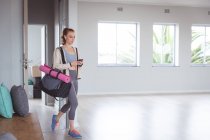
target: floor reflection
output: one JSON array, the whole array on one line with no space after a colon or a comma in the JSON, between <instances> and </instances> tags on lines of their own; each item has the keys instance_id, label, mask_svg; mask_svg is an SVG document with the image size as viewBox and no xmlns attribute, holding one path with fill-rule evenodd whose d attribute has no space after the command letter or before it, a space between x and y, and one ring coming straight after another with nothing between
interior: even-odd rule
<instances>
[{"instance_id":1,"label":"floor reflection","mask_svg":"<svg viewBox=\"0 0 210 140\"><path fill-rule=\"evenodd\" d=\"M79 125L79 129L83 136L83 140L209 140L210 136L210 95L206 94L192 94L190 95L153 95L143 96L139 95L131 96L126 95L118 96L78 96L79 104L77 112L77 118ZM45 139L55 140L72 139L66 135L67 130L65 128L65 119L63 118L61 123L61 127L58 128L54 134L50 131L51 115L56 111L51 107L47 107L36 101L32 106L31 110L39 115L41 125Z\"/></svg>"},{"instance_id":2,"label":"floor reflection","mask_svg":"<svg viewBox=\"0 0 210 140\"><path fill-rule=\"evenodd\" d=\"M89 140L202 140L206 140L210 138L210 95L206 94L194 94L190 95L182 95L138 96L130 96L96 97L91 97L87 96L83 97L80 97L80 102L81 106L80 111L83 111L83 109L87 109L83 115L88 114L89 118L81 117L79 118L81 126L85 131ZM86 118L88 120L88 124L83 122Z\"/></svg>"}]
</instances>

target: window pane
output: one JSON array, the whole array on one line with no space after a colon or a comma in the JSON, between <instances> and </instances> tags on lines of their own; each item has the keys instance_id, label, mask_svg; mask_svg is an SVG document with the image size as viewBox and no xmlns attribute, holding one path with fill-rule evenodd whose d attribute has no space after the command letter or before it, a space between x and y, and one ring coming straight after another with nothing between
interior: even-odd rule
<instances>
[{"instance_id":1,"label":"window pane","mask_svg":"<svg viewBox=\"0 0 210 140\"><path fill-rule=\"evenodd\" d=\"M204 62L204 52L203 54L205 47L205 27L199 26L192 26L192 36L191 51L192 51L191 62L194 64L203 64Z\"/></svg>"},{"instance_id":2,"label":"window pane","mask_svg":"<svg viewBox=\"0 0 210 140\"><path fill-rule=\"evenodd\" d=\"M118 24L117 27L117 63L120 64L135 64L136 62L136 25L134 24Z\"/></svg>"},{"instance_id":3,"label":"window pane","mask_svg":"<svg viewBox=\"0 0 210 140\"><path fill-rule=\"evenodd\" d=\"M174 49L174 35L175 31L174 30L174 26L163 26L163 39L164 37L163 42L164 40L163 44L162 49L163 47L163 62L161 63L166 64L168 63L169 64L173 63Z\"/></svg>"},{"instance_id":4,"label":"window pane","mask_svg":"<svg viewBox=\"0 0 210 140\"><path fill-rule=\"evenodd\" d=\"M160 25L154 25L153 28L153 63L157 63L159 64L161 63L162 55L161 56L162 52L162 47L161 49L162 43L162 26Z\"/></svg>"},{"instance_id":5,"label":"window pane","mask_svg":"<svg viewBox=\"0 0 210 140\"><path fill-rule=\"evenodd\" d=\"M98 64L107 65L137 65L136 61L137 57L136 55L137 45L137 24L132 24L124 23L126 24L120 23L99 23L98 26Z\"/></svg>"},{"instance_id":6,"label":"window pane","mask_svg":"<svg viewBox=\"0 0 210 140\"><path fill-rule=\"evenodd\" d=\"M205 50L206 54L205 52L206 58L206 63L209 64L210 64L210 27L207 27L206 30L206 52Z\"/></svg>"},{"instance_id":7,"label":"window pane","mask_svg":"<svg viewBox=\"0 0 210 140\"><path fill-rule=\"evenodd\" d=\"M175 41L175 25L154 25L153 28L153 63L156 64L174 64L174 59L175 53L174 55Z\"/></svg>"},{"instance_id":8,"label":"window pane","mask_svg":"<svg viewBox=\"0 0 210 140\"><path fill-rule=\"evenodd\" d=\"M98 26L98 63L101 64L115 64L116 62L116 26L115 24L107 23L99 23Z\"/></svg>"}]
</instances>

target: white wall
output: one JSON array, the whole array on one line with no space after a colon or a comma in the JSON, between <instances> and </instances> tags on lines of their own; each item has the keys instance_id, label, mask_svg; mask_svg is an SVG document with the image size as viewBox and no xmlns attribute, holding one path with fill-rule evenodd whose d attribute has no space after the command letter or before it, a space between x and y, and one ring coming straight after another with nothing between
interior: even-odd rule
<instances>
[{"instance_id":1,"label":"white wall","mask_svg":"<svg viewBox=\"0 0 210 140\"><path fill-rule=\"evenodd\" d=\"M23 44L22 37L23 39L22 33L23 18L22 13L23 15L23 0L1 0L0 3L0 83L2 82L10 89L13 84L19 85L23 84L22 62L22 48Z\"/></svg>"},{"instance_id":2,"label":"white wall","mask_svg":"<svg viewBox=\"0 0 210 140\"><path fill-rule=\"evenodd\" d=\"M78 20L78 4L77 0L68 0L68 26L69 28L73 28L76 32L76 36L77 34ZM74 46L77 46L78 47L77 43L77 39L79 38L75 38Z\"/></svg>"},{"instance_id":3,"label":"white wall","mask_svg":"<svg viewBox=\"0 0 210 140\"><path fill-rule=\"evenodd\" d=\"M156 6L134 5L114 4L96 3L78 2L78 45L80 50L80 54L84 59L84 63L82 74L82 79L80 82L79 90L80 94L87 94L132 93L151 93L174 92L197 92L195 91L204 92L210 92L210 67L194 67L190 66L191 48L191 24L210 24L210 16L207 14L210 9L204 8L174 7ZM133 21L140 22L140 67L97 67L97 21ZM157 22L166 23L179 23L179 60L180 67L152 67L152 25ZM171 10L171 14L165 14L163 10L167 8ZM115 9L118 7L123 7L123 12L119 12Z\"/></svg>"}]
</instances>

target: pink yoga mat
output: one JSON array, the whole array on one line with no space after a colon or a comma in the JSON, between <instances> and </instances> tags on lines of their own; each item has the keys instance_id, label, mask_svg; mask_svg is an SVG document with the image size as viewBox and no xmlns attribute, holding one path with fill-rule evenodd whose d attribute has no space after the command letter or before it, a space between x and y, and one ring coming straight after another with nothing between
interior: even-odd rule
<instances>
[{"instance_id":1,"label":"pink yoga mat","mask_svg":"<svg viewBox=\"0 0 210 140\"><path fill-rule=\"evenodd\" d=\"M61 72L58 76L58 80L59 79L65 82L65 83L69 83L71 80L70 76L68 76L62 73ZM52 68L45 64L43 65L45 66L42 65L39 67L40 71L45 72L43 73L49 74L49 73ZM58 73L57 71L53 70L52 70L50 74L52 77L56 77Z\"/></svg>"}]
</instances>

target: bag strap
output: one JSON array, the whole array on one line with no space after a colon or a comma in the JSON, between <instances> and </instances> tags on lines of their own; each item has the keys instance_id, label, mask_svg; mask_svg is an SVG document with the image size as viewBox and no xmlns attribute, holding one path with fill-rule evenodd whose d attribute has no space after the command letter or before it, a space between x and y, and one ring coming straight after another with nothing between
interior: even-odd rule
<instances>
[{"instance_id":1,"label":"bag strap","mask_svg":"<svg viewBox=\"0 0 210 140\"><path fill-rule=\"evenodd\" d=\"M76 50L76 56L77 58L76 58L78 62L78 50L79 49L75 48ZM78 64L77 66L77 79L78 77Z\"/></svg>"},{"instance_id":2,"label":"bag strap","mask_svg":"<svg viewBox=\"0 0 210 140\"><path fill-rule=\"evenodd\" d=\"M64 56L63 50L62 47L59 47L60 53L61 53L62 63L65 64L66 64L66 62ZM66 74L66 70L63 70L63 73Z\"/></svg>"},{"instance_id":3,"label":"bag strap","mask_svg":"<svg viewBox=\"0 0 210 140\"><path fill-rule=\"evenodd\" d=\"M66 64L66 62L64 56L63 48L61 47L59 47L61 55L63 65L64 64ZM54 96L55 100L60 101L64 100L64 97L63 99L59 98L58 99L55 97ZM63 73L66 74L66 70L64 68ZM59 71L56 77L58 77L58 76L60 73Z\"/></svg>"}]
</instances>

